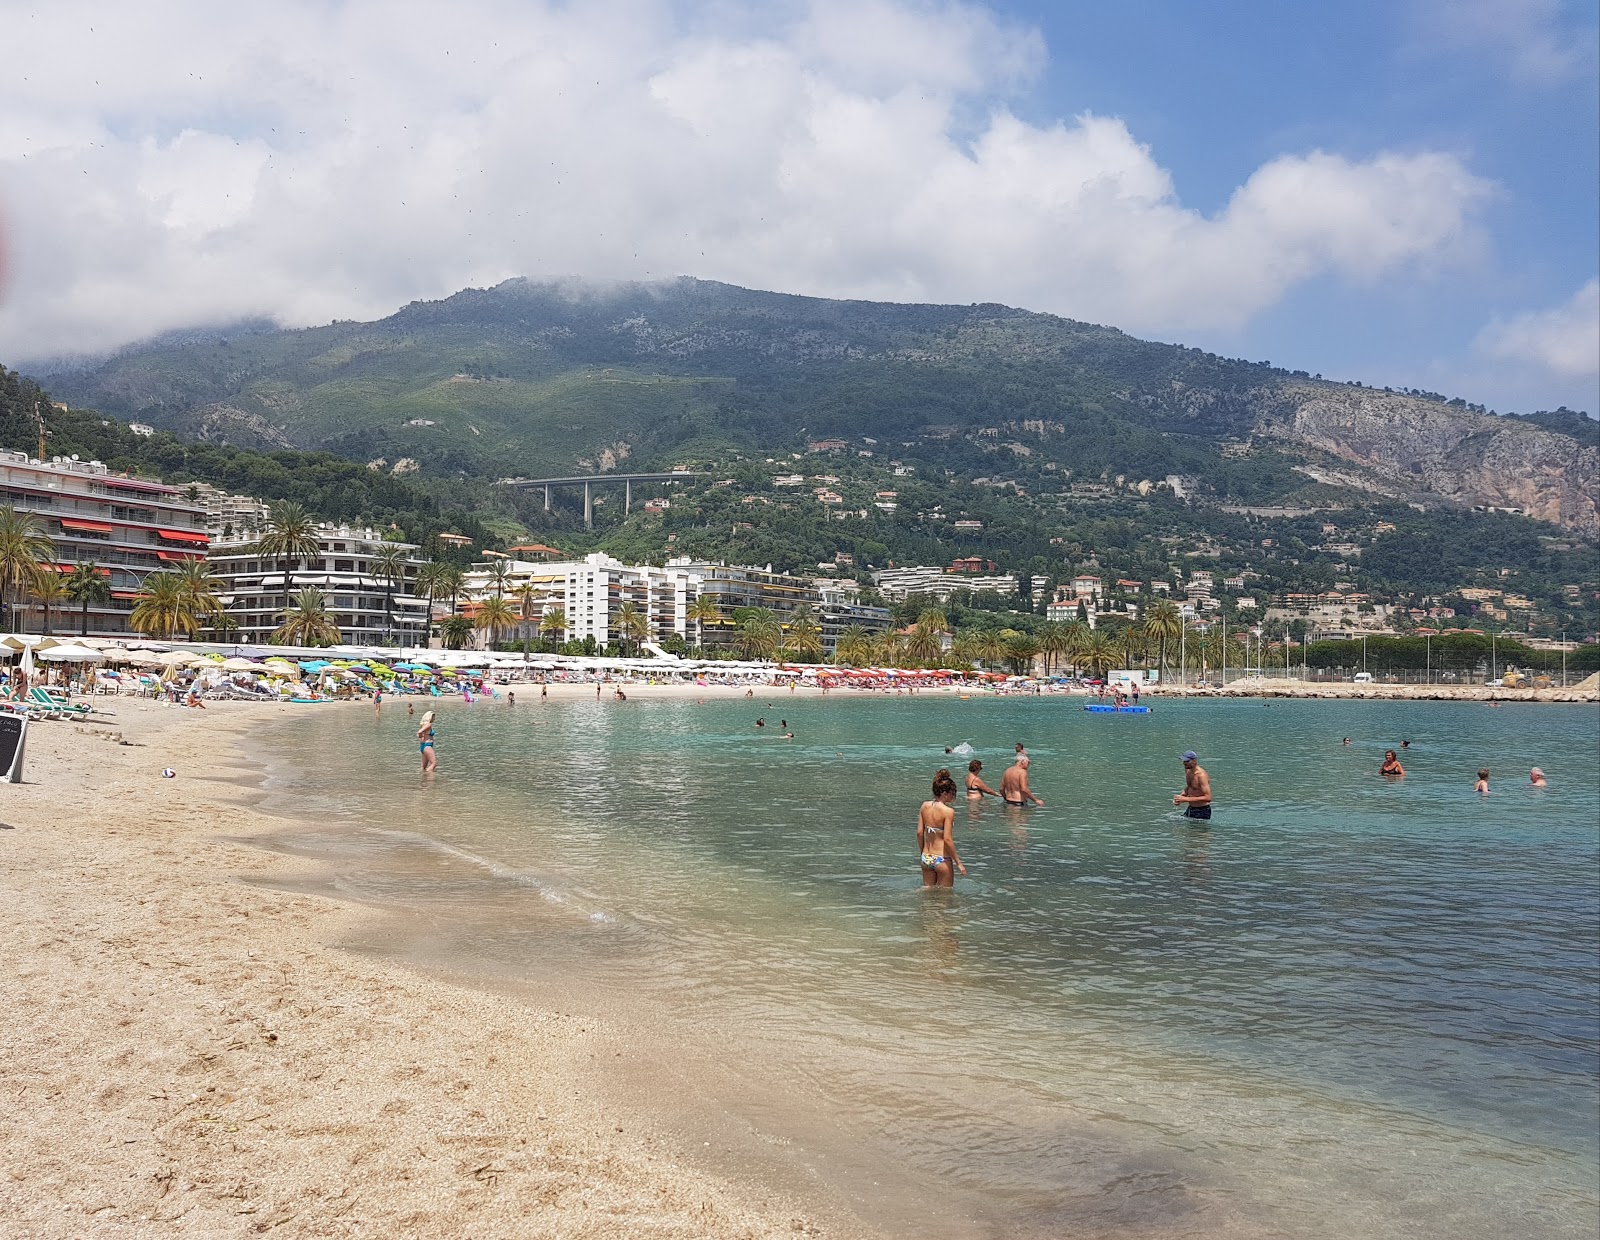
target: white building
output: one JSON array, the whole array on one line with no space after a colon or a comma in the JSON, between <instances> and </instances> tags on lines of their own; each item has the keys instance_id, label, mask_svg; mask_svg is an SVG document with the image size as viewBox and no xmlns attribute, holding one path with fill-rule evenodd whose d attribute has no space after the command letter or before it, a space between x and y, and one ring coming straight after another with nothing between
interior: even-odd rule
<instances>
[{"instance_id":1,"label":"white building","mask_svg":"<svg viewBox=\"0 0 1600 1240\"><path fill-rule=\"evenodd\" d=\"M416 573L421 564L415 544L390 543L374 530L322 524L315 530L320 552L290 569L288 596L304 588L317 588L326 595L328 612L340 629L342 643L356 645L425 644L427 601L414 593ZM230 635L240 643L265 644L280 623L285 604L284 563L255 551L255 540L235 534L234 541L214 544L207 562L224 584L218 592L237 630ZM382 548L398 545L408 555L401 579L390 584L372 574L372 560Z\"/></svg>"},{"instance_id":2,"label":"white building","mask_svg":"<svg viewBox=\"0 0 1600 1240\"><path fill-rule=\"evenodd\" d=\"M936 566L920 566L880 570L873 573L874 584L886 600L900 601L911 595L928 595L946 602L957 589L978 592L992 591L1003 594L1015 594L1018 587L1017 578L1011 574L982 575L965 573L952 573Z\"/></svg>"},{"instance_id":3,"label":"white building","mask_svg":"<svg viewBox=\"0 0 1600 1240\"><path fill-rule=\"evenodd\" d=\"M463 591L469 615L476 604L498 592L523 619L531 635L537 632L548 612L559 607L565 617L562 640L582 640L592 637L600 648L617 639L616 616L623 604L630 603L647 619L650 641L658 641L674 633L692 642L687 611L698 591L699 575L684 565L627 565L603 553L592 553L581 560L534 562L510 559L497 561L505 570L503 583L496 587L488 565L480 565L465 574Z\"/></svg>"}]
</instances>

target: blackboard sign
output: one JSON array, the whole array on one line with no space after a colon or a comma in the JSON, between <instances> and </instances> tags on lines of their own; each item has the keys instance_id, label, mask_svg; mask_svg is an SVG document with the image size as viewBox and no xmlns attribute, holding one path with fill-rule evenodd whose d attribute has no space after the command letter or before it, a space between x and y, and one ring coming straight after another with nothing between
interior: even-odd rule
<instances>
[{"instance_id":1,"label":"blackboard sign","mask_svg":"<svg viewBox=\"0 0 1600 1240\"><path fill-rule=\"evenodd\" d=\"M7 713L0 713L0 770L5 772L5 781L13 783L21 783L27 722L25 717Z\"/></svg>"}]
</instances>

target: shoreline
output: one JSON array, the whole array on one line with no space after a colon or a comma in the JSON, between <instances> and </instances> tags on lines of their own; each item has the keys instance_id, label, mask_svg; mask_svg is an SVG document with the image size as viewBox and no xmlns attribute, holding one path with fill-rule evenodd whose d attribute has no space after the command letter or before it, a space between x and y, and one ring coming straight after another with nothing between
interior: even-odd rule
<instances>
[{"instance_id":1,"label":"shoreline","mask_svg":"<svg viewBox=\"0 0 1600 1240\"><path fill-rule=\"evenodd\" d=\"M529 1234L731 1237L870 1234L858 1221L744 1178L722 1176L689 1162L682 1135L656 1117L616 1104L615 1071L602 1057L618 1040L602 1014L546 1008L535 995L498 995L339 946L381 916L368 907L274 885L315 878L322 866L250 843L294 825L261 810L263 770L242 749L256 723L291 708L215 702L204 712L121 698L113 720L31 727L24 784L1 789L10 950L0 971L9 1019L0 1026L0 1075L10 1092L0 1131L12 1157L0 1187L0 1211L20 1233L39 1236L166 1235L175 1230L246 1236L285 1226L285 1234Z\"/></svg>"}]
</instances>

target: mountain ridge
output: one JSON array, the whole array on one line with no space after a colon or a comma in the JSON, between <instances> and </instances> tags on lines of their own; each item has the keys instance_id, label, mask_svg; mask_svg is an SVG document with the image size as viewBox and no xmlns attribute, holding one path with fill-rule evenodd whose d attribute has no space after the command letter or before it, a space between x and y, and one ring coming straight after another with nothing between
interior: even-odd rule
<instances>
[{"instance_id":1,"label":"mountain ridge","mask_svg":"<svg viewBox=\"0 0 1600 1240\"><path fill-rule=\"evenodd\" d=\"M1241 471L1223 460L1223 444L1267 444L1314 467L1319 460L1355 467L1383 486L1467 506L1511 508L1579 532L1600 531L1595 485L1600 449L1572 434L1424 394L1380 390L1133 337L1117 329L986 302L967 306L832 300L684 279L598 286L518 280L406 305L384 319L293 329L177 333L87 366L37 375L73 403L202 439L331 450L356 459L418 459L426 470L472 476L564 471L621 451L633 460L666 463L685 444L719 442L756 451L793 449L808 436L848 435L902 442L951 426L964 435L1042 425L1038 440L1066 468L1150 476L1195 472L1223 498L1249 501Z\"/></svg>"}]
</instances>

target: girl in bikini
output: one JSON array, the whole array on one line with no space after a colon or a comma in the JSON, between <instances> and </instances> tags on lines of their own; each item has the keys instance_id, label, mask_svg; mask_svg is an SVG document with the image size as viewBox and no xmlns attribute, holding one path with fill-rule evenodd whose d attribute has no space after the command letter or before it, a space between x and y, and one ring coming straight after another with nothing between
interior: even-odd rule
<instances>
[{"instance_id":1,"label":"girl in bikini","mask_svg":"<svg viewBox=\"0 0 1600 1240\"><path fill-rule=\"evenodd\" d=\"M421 759L421 770L424 775L436 770L437 762L435 750L434 712L430 710L423 714L417 734Z\"/></svg>"},{"instance_id":2,"label":"girl in bikini","mask_svg":"<svg viewBox=\"0 0 1600 1240\"><path fill-rule=\"evenodd\" d=\"M966 871L957 854L953 839L954 814L951 808L957 792L956 784L949 770L940 768L932 783L933 798L920 806L917 830L917 843L920 856L923 887L952 887L956 870L965 876Z\"/></svg>"}]
</instances>

